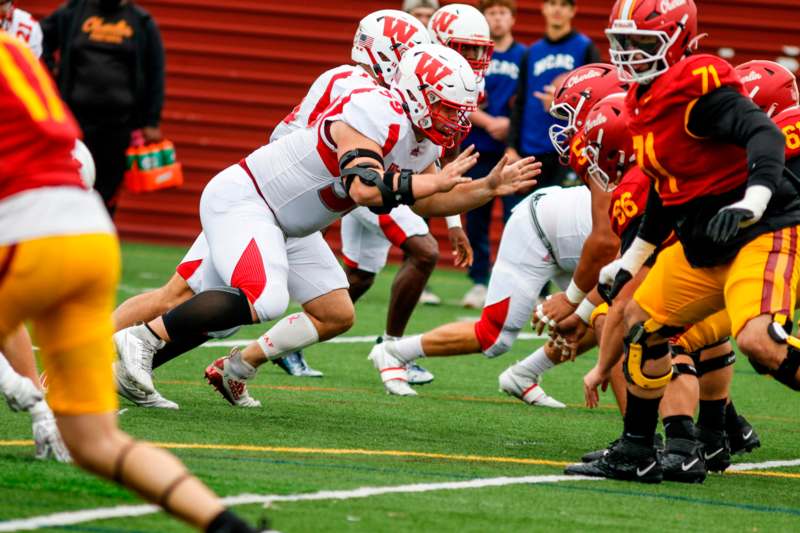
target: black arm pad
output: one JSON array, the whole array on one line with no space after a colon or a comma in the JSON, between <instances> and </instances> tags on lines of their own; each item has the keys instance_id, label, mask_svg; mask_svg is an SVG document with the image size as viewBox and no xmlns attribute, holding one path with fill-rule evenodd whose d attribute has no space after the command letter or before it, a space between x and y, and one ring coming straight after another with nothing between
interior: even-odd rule
<instances>
[{"instance_id":1,"label":"black arm pad","mask_svg":"<svg viewBox=\"0 0 800 533\"><path fill-rule=\"evenodd\" d=\"M396 193L397 200L400 204L411 205L415 203L412 187L412 178L413 174L411 170L404 169L399 173L398 186Z\"/></svg>"},{"instance_id":2,"label":"black arm pad","mask_svg":"<svg viewBox=\"0 0 800 533\"><path fill-rule=\"evenodd\" d=\"M344 170L354 159L363 158L369 158L375 160L380 165L380 169L384 167L384 162L381 155L371 150L358 148L349 151L342 155L342 156L339 160L339 166L340 170ZM362 163L358 166L364 165ZM367 166L373 166L368 164L367 164Z\"/></svg>"},{"instance_id":3,"label":"black arm pad","mask_svg":"<svg viewBox=\"0 0 800 533\"><path fill-rule=\"evenodd\" d=\"M378 188L382 198L382 204L381 208L385 208L389 210L399 205L395 199L395 194L391 187L386 186L385 179L381 179L381 174L367 163L363 163L342 170L341 176L345 189L349 193L353 181L357 176L364 185Z\"/></svg>"}]
</instances>

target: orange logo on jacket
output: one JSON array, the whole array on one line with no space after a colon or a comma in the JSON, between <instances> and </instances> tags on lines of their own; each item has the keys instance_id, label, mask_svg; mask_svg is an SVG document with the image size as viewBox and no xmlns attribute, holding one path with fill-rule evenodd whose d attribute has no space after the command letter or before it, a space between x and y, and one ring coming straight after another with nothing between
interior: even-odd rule
<instances>
[{"instance_id":1,"label":"orange logo on jacket","mask_svg":"<svg viewBox=\"0 0 800 533\"><path fill-rule=\"evenodd\" d=\"M122 43L124 39L132 37L134 33L127 21L121 20L115 23L107 22L101 17L97 16L91 16L83 23L82 32L89 34L89 39L93 41L108 43L118 44Z\"/></svg>"}]
</instances>

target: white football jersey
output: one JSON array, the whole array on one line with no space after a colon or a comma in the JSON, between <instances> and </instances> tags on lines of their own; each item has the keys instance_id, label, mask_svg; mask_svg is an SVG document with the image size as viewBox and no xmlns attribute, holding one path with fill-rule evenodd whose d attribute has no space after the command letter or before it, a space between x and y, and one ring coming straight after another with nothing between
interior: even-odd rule
<instances>
[{"instance_id":1,"label":"white football jersey","mask_svg":"<svg viewBox=\"0 0 800 533\"><path fill-rule=\"evenodd\" d=\"M340 175L337 151L330 134L330 126L337 121L344 122L382 147L384 162L387 169L409 169L418 173L429 167L439 157L441 149L428 140L417 141L413 128L398 96L389 90L374 86L354 89L340 96L310 128L300 129L256 150L245 159L261 194L272 210L285 234L290 237L301 237L324 228L357 206L345 191Z\"/></svg>"},{"instance_id":2,"label":"white football jersey","mask_svg":"<svg viewBox=\"0 0 800 533\"><path fill-rule=\"evenodd\" d=\"M310 127L323 111L335 100L347 91L362 87L378 87L377 81L360 66L350 65L341 65L325 72L314 81L308 92L299 105L274 128L270 138L270 143L296 130Z\"/></svg>"},{"instance_id":3,"label":"white football jersey","mask_svg":"<svg viewBox=\"0 0 800 533\"><path fill-rule=\"evenodd\" d=\"M13 7L8 15L2 22L2 29L12 36L20 39L25 42L37 58L41 56L43 36L41 28L38 22L33 18L31 14L19 8Z\"/></svg>"},{"instance_id":4,"label":"white football jersey","mask_svg":"<svg viewBox=\"0 0 800 533\"><path fill-rule=\"evenodd\" d=\"M585 241L592 229L591 208L591 194L588 187L580 186L571 188L549 187L536 191L530 195L530 206L545 237L549 241L556 263L563 269L571 273L576 267Z\"/></svg>"}]
</instances>

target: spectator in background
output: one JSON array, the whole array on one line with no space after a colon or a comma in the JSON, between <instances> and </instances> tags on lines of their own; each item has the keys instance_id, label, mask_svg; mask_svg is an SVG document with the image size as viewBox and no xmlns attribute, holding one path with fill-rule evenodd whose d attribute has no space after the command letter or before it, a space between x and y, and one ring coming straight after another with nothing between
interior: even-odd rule
<instances>
[{"instance_id":1,"label":"spectator in background","mask_svg":"<svg viewBox=\"0 0 800 533\"><path fill-rule=\"evenodd\" d=\"M25 42L38 59L42 54L42 31L40 25L28 12L18 8L13 0L0 0L0 28L7 33Z\"/></svg>"},{"instance_id":2,"label":"spectator in background","mask_svg":"<svg viewBox=\"0 0 800 533\"><path fill-rule=\"evenodd\" d=\"M44 35L44 60L53 73L62 96L73 112L83 131L85 143L94 157L97 177L95 187L102 196L108 210L113 215L126 164L125 153L130 144L132 132L140 129L146 143L161 141L160 122L164 96L164 52L159 30L153 18L132 0L70 0L41 22ZM55 60L55 52L60 52L59 62Z\"/></svg>"},{"instance_id":3,"label":"spectator in background","mask_svg":"<svg viewBox=\"0 0 800 533\"><path fill-rule=\"evenodd\" d=\"M553 82L558 76L585 64L594 63L600 60L600 52L589 37L572 29L572 20L576 13L575 0L544 0L541 10L545 20L545 36L530 47L522 63L522 73L519 80L517 96L512 116L508 140L508 154L513 161L522 156L535 156L543 165L536 188L558 185L567 177L568 168L560 164L558 155L551 143L548 133L549 127L557 121L549 113L554 91Z\"/></svg>"},{"instance_id":4,"label":"spectator in background","mask_svg":"<svg viewBox=\"0 0 800 533\"><path fill-rule=\"evenodd\" d=\"M424 25L427 27L430 19L435 11L439 9L439 4L438 0L404 0L402 9L416 18Z\"/></svg>"},{"instance_id":5,"label":"spectator in background","mask_svg":"<svg viewBox=\"0 0 800 533\"><path fill-rule=\"evenodd\" d=\"M467 174L475 178L487 175L504 154L510 126L510 116L517 88L521 62L525 54L525 47L514 41L512 31L516 14L516 0L481 0L478 5L489 25L491 37L494 43L494 50L485 80L485 98L477 111L471 114L472 130L461 146L466 147L473 143L480 154L479 162ZM474 284L462 301L462 306L479 309L483 307L490 273L490 247L489 234L494 201L467 213L467 234L474 251L474 261L468 273ZM502 198L504 222L510 215L513 207L522 197L511 196Z\"/></svg>"}]
</instances>

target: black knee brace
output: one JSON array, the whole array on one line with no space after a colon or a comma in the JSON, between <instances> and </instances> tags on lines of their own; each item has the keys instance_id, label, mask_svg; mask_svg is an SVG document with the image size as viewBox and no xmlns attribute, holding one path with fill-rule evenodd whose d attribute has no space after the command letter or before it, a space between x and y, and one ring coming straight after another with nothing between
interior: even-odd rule
<instances>
[{"instance_id":1,"label":"black knee brace","mask_svg":"<svg viewBox=\"0 0 800 533\"><path fill-rule=\"evenodd\" d=\"M695 378L699 377L698 371L693 364L685 363L673 363L672 376L672 380L676 379L682 375L690 375L695 377Z\"/></svg>"},{"instance_id":2,"label":"black knee brace","mask_svg":"<svg viewBox=\"0 0 800 533\"><path fill-rule=\"evenodd\" d=\"M672 366L667 373L661 376L653 377L646 376L642 370L644 363L648 360L657 360L670 355L670 347L668 341L651 346L646 345L649 337L656 336L666 339L678 332L683 331L683 328L663 326L652 320L648 320L634 325L629 331L624 340L625 350L625 359L623 365L624 374L628 383L639 386L644 389L657 389L665 387L672 378L673 370Z\"/></svg>"},{"instance_id":3,"label":"black knee brace","mask_svg":"<svg viewBox=\"0 0 800 533\"><path fill-rule=\"evenodd\" d=\"M701 377L706 374L719 370L728 366L732 366L736 361L736 356L733 351L704 361L700 361L700 351L690 354L693 360L697 371L697 376ZM702 349L704 350L713 346L709 346ZM713 345L718 346L719 342Z\"/></svg>"},{"instance_id":4,"label":"black knee brace","mask_svg":"<svg viewBox=\"0 0 800 533\"><path fill-rule=\"evenodd\" d=\"M770 374L779 382L796 391L800 391L800 381L797 377L797 373L800 368L800 351L790 345L785 359L781 364L776 371L770 371Z\"/></svg>"}]
</instances>

